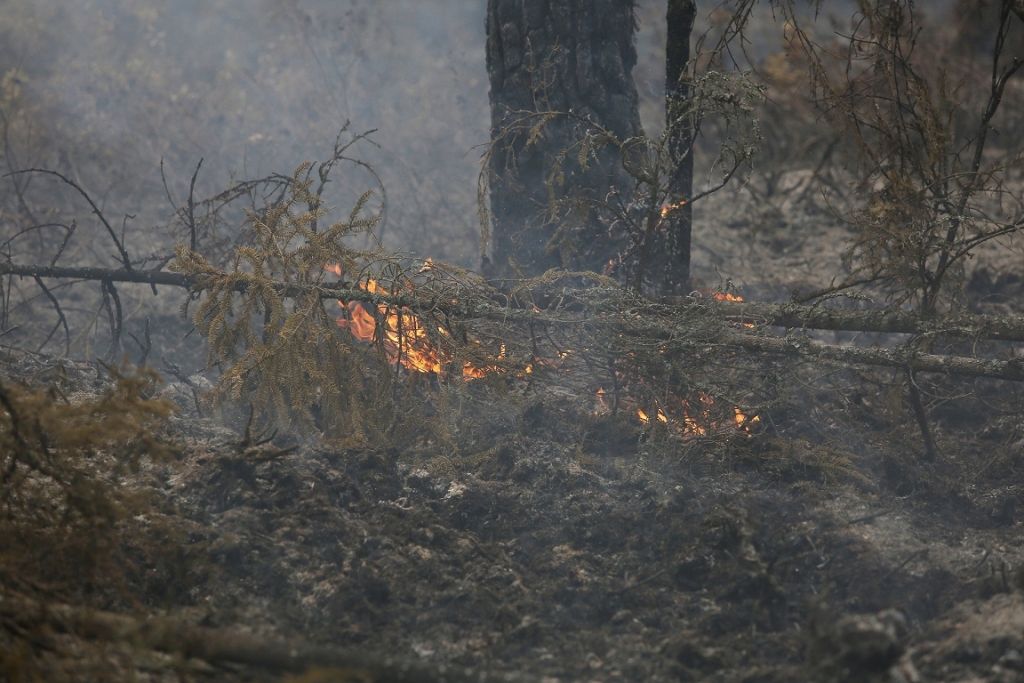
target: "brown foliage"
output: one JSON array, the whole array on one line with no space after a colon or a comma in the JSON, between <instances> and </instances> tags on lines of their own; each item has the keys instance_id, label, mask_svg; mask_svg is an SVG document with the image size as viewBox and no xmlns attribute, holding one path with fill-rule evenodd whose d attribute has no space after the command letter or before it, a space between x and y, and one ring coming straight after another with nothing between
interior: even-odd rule
<instances>
[{"instance_id":1,"label":"brown foliage","mask_svg":"<svg viewBox=\"0 0 1024 683\"><path fill-rule=\"evenodd\" d=\"M118 523L148 504L124 484L125 477L138 471L143 462L166 459L172 452L154 430L173 411L169 401L150 397L157 377L151 370L128 371L111 368L109 385L100 395L65 395L57 382L46 388L33 388L17 382L0 381L0 533L0 589L34 590L40 588L60 593L106 587L117 578Z\"/></svg>"}]
</instances>

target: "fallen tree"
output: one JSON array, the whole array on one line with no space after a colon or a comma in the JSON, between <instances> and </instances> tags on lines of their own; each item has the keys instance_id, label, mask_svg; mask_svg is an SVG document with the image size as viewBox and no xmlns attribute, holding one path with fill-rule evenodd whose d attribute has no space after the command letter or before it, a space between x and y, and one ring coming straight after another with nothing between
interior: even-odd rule
<instances>
[{"instance_id":1,"label":"fallen tree","mask_svg":"<svg viewBox=\"0 0 1024 683\"><path fill-rule=\"evenodd\" d=\"M1024 342L1024 317L959 313L948 315L929 315L916 311L888 308L852 309L832 306L750 301L721 301L699 297L638 297L642 300L679 308L703 307L712 312L725 323L763 325L787 329L915 335L933 338ZM202 275L190 275L158 269L128 271L123 268L65 267L8 263L0 263L0 274L31 278L169 286L199 292L205 290ZM548 306L571 309L565 301L584 301L588 296L582 291L539 288L528 292L520 290L512 293L495 290L484 297L489 306L473 305L472 310L496 315L517 317L519 311L541 307L540 316ZM468 310L458 301L441 302L417 294L383 295L371 293L351 282L316 284L325 299L411 307L414 311L437 308L451 314L465 314ZM281 290L286 296L295 296L302 287L282 283ZM245 284L239 283L238 292L245 292Z\"/></svg>"},{"instance_id":2,"label":"fallen tree","mask_svg":"<svg viewBox=\"0 0 1024 683\"><path fill-rule=\"evenodd\" d=\"M32 278L59 318L40 348L64 325L66 355L70 353L70 326L57 294L43 280L98 283L110 329L110 360L120 357L123 311L117 287L125 283L173 287L187 293L181 311L191 310L194 327L208 342L207 367L220 367L221 376L209 398L215 403L260 405L261 421L285 427L297 422L304 432L378 438L413 420L396 395L415 393L392 367L443 378L488 379L520 382L526 393L540 386L570 391L583 408L598 395L614 412L621 407L692 426L698 413L708 426L729 423L735 415L755 415L776 402L778 380L760 359L769 356L844 366L895 367L910 376L911 398L920 422L925 413L912 374L922 372L1023 381L1024 372L1018 359L935 353L937 340L1024 342L1024 319L966 314L942 316L897 309L848 309L825 305L727 301L715 296L650 297L595 273L552 271L531 279L502 282L502 289L466 270L385 252L379 245L366 251L351 247L352 239L371 235L382 214L369 208L369 192L361 197L345 220L326 226L322 195L333 161L318 166L303 165L288 179L272 178L281 193L247 216L243 238L230 247L206 245L194 209L223 199L196 202L191 196L177 218L189 239L170 256L134 260L126 243L114 241L121 261L116 268L62 266L63 245L48 264L18 264L10 255L0 263L0 276ZM807 338L807 329L905 335L889 347L827 344ZM148 356L148 334L141 357ZM85 195L94 214L98 206Z\"/></svg>"}]
</instances>

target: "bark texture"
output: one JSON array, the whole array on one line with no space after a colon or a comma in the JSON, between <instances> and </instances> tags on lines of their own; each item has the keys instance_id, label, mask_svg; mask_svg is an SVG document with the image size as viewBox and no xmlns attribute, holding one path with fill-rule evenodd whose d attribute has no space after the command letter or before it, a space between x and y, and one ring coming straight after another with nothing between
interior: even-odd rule
<instances>
[{"instance_id":1,"label":"bark texture","mask_svg":"<svg viewBox=\"0 0 1024 683\"><path fill-rule=\"evenodd\" d=\"M666 121L669 149L675 167L670 182L671 202L678 207L666 215L667 227L663 266L654 270L664 272L664 292L685 294L689 292L692 224L692 206L688 200L692 197L694 162L692 150L694 139L692 117L686 114L691 94L690 80L687 68L691 57L691 36L697 12L695 0L669 0L666 19L667 34L666 53Z\"/></svg>"},{"instance_id":2,"label":"bark texture","mask_svg":"<svg viewBox=\"0 0 1024 683\"><path fill-rule=\"evenodd\" d=\"M537 275L553 267L606 271L610 259L614 259L625 236L615 234L591 215L568 235L557 234L557 225L543 216L551 198L546 184L556 155L584 135L586 124L563 118L550 121L537 144L527 145L528 131L502 137L502 132L528 112L567 111L589 119L625 138L641 134L637 90L631 73L636 61L634 0L488 0L487 53L492 120L491 209L494 223L490 259L485 259L484 274L495 279ZM565 183L556 189L557 197L581 196L604 200L614 187L626 193L633 183L610 150L585 173L574 159L565 165Z\"/></svg>"}]
</instances>

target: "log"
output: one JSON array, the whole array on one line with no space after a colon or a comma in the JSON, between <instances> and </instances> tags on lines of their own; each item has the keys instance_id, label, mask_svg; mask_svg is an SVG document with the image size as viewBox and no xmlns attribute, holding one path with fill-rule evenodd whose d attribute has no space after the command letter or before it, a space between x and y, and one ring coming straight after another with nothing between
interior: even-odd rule
<instances>
[{"instance_id":1,"label":"log","mask_svg":"<svg viewBox=\"0 0 1024 683\"><path fill-rule=\"evenodd\" d=\"M907 347L888 349L831 345L796 336L780 337L753 335L726 331L719 335L719 342L725 344L763 353L771 353L817 361L825 360L850 365L869 365L907 369L917 372L930 372L953 375L984 377L1013 381L1024 381L1024 359L1015 359L1007 361L915 352Z\"/></svg>"},{"instance_id":2,"label":"log","mask_svg":"<svg viewBox=\"0 0 1024 683\"><path fill-rule=\"evenodd\" d=\"M934 338L961 338L1012 341L1024 341L1024 318L1019 317L967 314L944 316L924 316L912 311L884 309L854 310L829 307L753 302L722 302L713 303L724 319L734 322L750 322L797 329L812 329L837 331L890 333L925 335ZM686 305L679 302L680 298L675 298L678 305Z\"/></svg>"},{"instance_id":3,"label":"log","mask_svg":"<svg viewBox=\"0 0 1024 683\"><path fill-rule=\"evenodd\" d=\"M661 297L650 300L671 307L706 306L726 322L751 323L798 329L921 335L936 338L961 338L1024 342L1024 317L966 314L943 316L924 316L912 311L885 309L856 310L786 303L734 302L686 297ZM167 285L189 290L199 278L166 271L127 271L123 269L21 265L0 262L0 275ZM413 310L422 309L441 310L455 314L473 310L473 306L463 307L454 302L439 302L411 294L391 295L371 294L349 282L334 282L320 285L321 298L408 307ZM528 301L507 300L498 293L485 302L485 311L496 305L505 308L532 308L535 302L544 303L562 298L550 293L540 293ZM310 288L282 284L282 290L288 297ZM578 302L585 290L565 291Z\"/></svg>"},{"instance_id":4,"label":"log","mask_svg":"<svg viewBox=\"0 0 1024 683\"><path fill-rule=\"evenodd\" d=\"M952 338L1024 342L1024 317L965 314L946 316L924 316L916 312L886 309L856 310L786 303L732 302L706 298L662 297L655 299L640 299L627 305L635 311L648 301L672 309L701 307L724 324L748 324L804 329L911 335L933 339ZM496 292L479 291L463 300L411 293L392 294L370 293L351 282L341 281L314 286L281 283L277 289L285 296L294 296L316 290L319 298L407 308L416 313L436 312L466 320L477 318L559 325L576 324L585 319L581 309L595 306L586 303L587 290L562 290L559 296L546 291L531 299L509 299ZM888 349L830 345L795 336L781 337L738 333L727 328L719 336L720 342L762 352L847 363L898 367L916 371L1024 381L1024 362L1015 359L1006 361L913 352L907 347ZM130 271L118 269L21 266L0 262L0 273L21 276L169 285L195 289L202 278L163 271ZM613 297L610 306L628 304ZM666 311L652 311L652 321ZM541 310L533 310L534 301L543 303ZM236 288L245 292L245 283L237 283Z\"/></svg>"}]
</instances>

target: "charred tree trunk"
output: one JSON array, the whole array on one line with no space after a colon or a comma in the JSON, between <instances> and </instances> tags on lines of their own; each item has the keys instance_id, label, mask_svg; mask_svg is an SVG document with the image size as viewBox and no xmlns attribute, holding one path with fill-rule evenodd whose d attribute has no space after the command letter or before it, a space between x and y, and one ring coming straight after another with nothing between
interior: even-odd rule
<instances>
[{"instance_id":1,"label":"charred tree trunk","mask_svg":"<svg viewBox=\"0 0 1024 683\"><path fill-rule=\"evenodd\" d=\"M586 123L562 117L548 121L539 142L528 146L529 127L516 129L515 123L531 112L569 112L601 125L623 139L641 134L637 91L631 72L636 61L634 0L489 0L487 23L487 64L491 89L492 138L490 206L494 225L490 259L484 262L485 276L500 279L537 275L555 266L608 272L608 266L623 247L626 236L614 233L592 213L579 212L558 223L574 227L568 234L544 213L551 204L548 182L557 155L585 135ZM633 181L624 171L613 150L609 150L585 172L573 158L564 164L564 183L554 186L555 198L578 197L603 201L616 189L628 195Z\"/></svg>"},{"instance_id":2,"label":"charred tree trunk","mask_svg":"<svg viewBox=\"0 0 1024 683\"><path fill-rule=\"evenodd\" d=\"M694 122L689 114L690 84L688 66L691 56L690 39L697 12L696 0L669 0L667 11L666 76L666 117L669 151L675 165L669 188L675 208L666 215L667 225L664 274L664 288L667 292L685 294L690 291L690 267L692 224L692 206L688 200L692 196L694 160L693 150L694 136Z\"/></svg>"}]
</instances>

